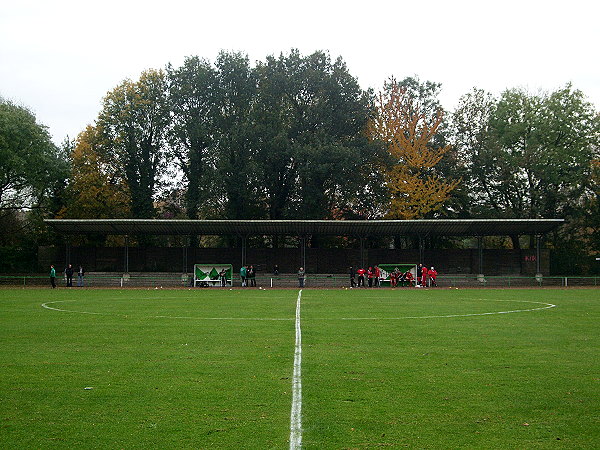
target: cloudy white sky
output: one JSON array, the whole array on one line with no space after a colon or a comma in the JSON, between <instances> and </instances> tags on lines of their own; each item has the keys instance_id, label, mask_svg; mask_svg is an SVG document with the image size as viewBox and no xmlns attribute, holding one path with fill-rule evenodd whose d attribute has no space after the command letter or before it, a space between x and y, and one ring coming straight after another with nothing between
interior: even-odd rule
<instances>
[{"instance_id":1,"label":"cloudy white sky","mask_svg":"<svg viewBox=\"0 0 600 450\"><path fill-rule=\"evenodd\" d=\"M598 60L600 40L600 3L590 0L548 1L528 0L480 1L462 0L397 1L309 0L293 2L262 0L250 1L118 0L92 1L80 0L5 0L0 10L0 96L31 108L41 124L48 126L55 142L60 143L67 135L73 138L97 117L103 96L126 78L137 79L142 70L180 64L185 56L196 55L213 61L220 50L243 51L253 62L297 47L305 55L317 50L328 50L332 57L342 56L362 87L380 89L386 78L412 76L442 83L441 101L445 108L452 110L460 97L475 86L497 94L510 87L524 87L533 92L554 90L570 81L600 109L600 64Z\"/></svg>"}]
</instances>

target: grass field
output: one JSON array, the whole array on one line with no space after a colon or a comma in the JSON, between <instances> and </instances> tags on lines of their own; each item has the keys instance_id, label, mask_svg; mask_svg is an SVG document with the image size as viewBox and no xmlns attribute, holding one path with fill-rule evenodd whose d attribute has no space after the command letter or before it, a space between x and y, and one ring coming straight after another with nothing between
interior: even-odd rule
<instances>
[{"instance_id":1,"label":"grass field","mask_svg":"<svg viewBox=\"0 0 600 450\"><path fill-rule=\"evenodd\" d=\"M600 436L600 290L545 290L405 289L339 290L303 290L301 296L302 362L302 447L307 448L599 448ZM0 448L289 448L295 337L297 290L146 290L76 290L0 289Z\"/></svg>"}]
</instances>

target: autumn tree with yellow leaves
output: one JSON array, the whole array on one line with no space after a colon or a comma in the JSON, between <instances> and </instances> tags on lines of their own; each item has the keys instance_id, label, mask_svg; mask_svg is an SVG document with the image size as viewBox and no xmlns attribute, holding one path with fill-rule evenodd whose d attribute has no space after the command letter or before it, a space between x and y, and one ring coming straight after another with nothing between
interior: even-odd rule
<instances>
[{"instance_id":1,"label":"autumn tree with yellow leaves","mask_svg":"<svg viewBox=\"0 0 600 450\"><path fill-rule=\"evenodd\" d=\"M119 170L115 166L115 162L110 160L103 148L104 144L102 134L97 127L89 126L79 135L71 155L71 174L70 183L67 189L67 205L58 213L57 218L105 218L128 217L130 212L129 207L130 199L126 181L119 176Z\"/></svg>"},{"instance_id":2,"label":"autumn tree with yellow leaves","mask_svg":"<svg viewBox=\"0 0 600 450\"><path fill-rule=\"evenodd\" d=\"M378 97L376 105L376 115L369 121L368 131L371 139L383 142L387 147L393 163L390 167L384 169L386 182L391 198L387 217L394 219L415 219L424 217L427 213L439 209L458 185L461 180L444 180L436 172L435 167L449 150L450 146L436 148L431 144L442 123L443 113L439 109L432 115L428 116L422 107L404 86L392 81Z\"/></svg>"}]
</instances>

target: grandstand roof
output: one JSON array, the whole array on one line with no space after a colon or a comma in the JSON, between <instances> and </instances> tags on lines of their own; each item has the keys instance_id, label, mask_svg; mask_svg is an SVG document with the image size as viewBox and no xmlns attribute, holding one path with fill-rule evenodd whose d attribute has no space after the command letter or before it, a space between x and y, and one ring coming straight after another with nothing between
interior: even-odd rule
<instances>
[{"instance_id":1,"label":"grandstand roof","mask_svg":"<svg viewBox=\"0 0 600 450\"><path fill-rule=\"evenodd\" d=\"M564 219L444 219L410 220L181 220L159 219L46 219L45 222L56 230L68 234L81 234L96 233L116 235L137 235L141 234L154 235L275 235L302 236L307 235L364 236L490 236L546 234L564 223Z\"/></svg>"}]
</instances>

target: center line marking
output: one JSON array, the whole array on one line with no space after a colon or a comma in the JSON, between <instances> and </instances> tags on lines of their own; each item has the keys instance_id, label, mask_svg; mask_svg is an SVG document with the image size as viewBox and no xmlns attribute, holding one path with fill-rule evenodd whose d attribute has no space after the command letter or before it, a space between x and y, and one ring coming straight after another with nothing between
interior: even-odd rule
<instances>
[{"instance_id":1,"label":"center line marking","mask_svg":"<svg viewBox=\"0 0 600 450\"><path fill-rule=\"evenodd\" d=\"M302 391L301 368L302 353L301 338L301 330L300 311L302 290L300 290L297 298L295 328L296 332L294 366L292 386L292 403L291 412L290 435L290 450L301 449L302 443L302 418L301 414L302 404Z\"/></svg>"}]
</instances>

